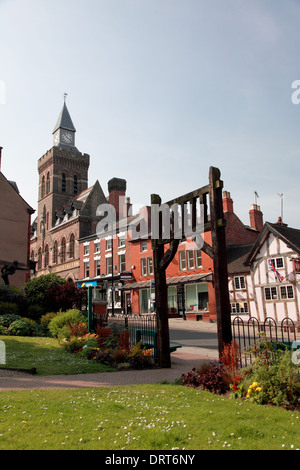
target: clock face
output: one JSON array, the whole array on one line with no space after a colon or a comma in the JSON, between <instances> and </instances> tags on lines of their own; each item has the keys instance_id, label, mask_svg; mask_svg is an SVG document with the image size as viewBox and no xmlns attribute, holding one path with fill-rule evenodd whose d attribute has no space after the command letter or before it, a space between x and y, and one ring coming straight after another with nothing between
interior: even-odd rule
<instances>
[{"instance_id":1,"label":"clock face","mask_svg":"<svg viewBox=\"0 0 300 470\"><path fill-rule=\"evenodd\" d=\"M59 137L58 132L54 137L54 145L57 145L59 141Z\"/></svg>"},{"instance_id":2,"label":"clock face","mask_svg":"<svg viewBox=\"0 0 300 470\"><path fill-rule=\"evenodd\" d=\"M63 132L62 135L62 141L67 144L71 144L73 139L72 136L73 135L69 132Z\"/></svg>"}]
</instances>

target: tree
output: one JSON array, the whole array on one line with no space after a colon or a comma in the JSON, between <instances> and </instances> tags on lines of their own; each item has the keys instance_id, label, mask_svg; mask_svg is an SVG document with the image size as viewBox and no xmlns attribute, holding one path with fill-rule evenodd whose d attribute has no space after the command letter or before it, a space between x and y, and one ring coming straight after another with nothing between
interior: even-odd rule
<instances>
[{"instance_id":1,"label":"tree","mask_svg":"<svg viewBox=\"0 0 300 470\"><path fill-rule=\"evenodd\" d=\"M50 311L52 310L48 310L48 300L46 294L48 290L58 285L62 285L68 282L59 276L52 273L46 275L42 275L36 278L30 280L26 283L24 288L27 299L29 305L38 305L43 308L44 312Z\"/></svg>"}]
</instances>

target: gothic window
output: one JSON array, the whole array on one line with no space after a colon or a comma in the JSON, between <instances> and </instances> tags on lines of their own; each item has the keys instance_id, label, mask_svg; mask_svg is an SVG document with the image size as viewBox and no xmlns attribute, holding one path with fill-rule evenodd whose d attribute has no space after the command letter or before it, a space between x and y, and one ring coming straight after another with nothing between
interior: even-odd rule
<instances>
[{"instance_id":1,"label":"gothic window","mask_svg":"<svg viewBox=\"0 0 300 470\"><path fill-rule=\"evenodd\" d=\"M47 175L46 184L46 194L49 194L50 192L50 174L48 171Z\"/></svg>"},{"instance_id":2,"label":"gothic window","mask_svg":"<svg viewBox=\"0 0 300 470\"><path fill-rule=\"evenodd\" d=\"M61 261L63 264L66 260L66 240L67 239L63 238L61 244L61 251L60 258L61 256Z\"/></svg>"},{"instance_id":3,"label":"gothic window","mask_svg":"<svg viewBox=\"0 0 300 470\"><path fill-rule=\"evenodd\" d=\"M41 190L41 197L42 199L45 195L45 176L42 177Z\"/></svg>"},{"instance_id":4,"label":"gothic window","mask_svg":"<svg viewBox=\"0 0 300 470\"><path fill-rule=\"evenodd\" d=\"M53 248L52 260L53 264L57 264L58 260L58 246L57 242L55 242Z\"/></svg>"},{"instance_id":5,"label":"gothic window","mask_svg":"<svg viewBox=\"0 0 300 470\"><path fill-rule=\"evenodd\" d=\"M74 194L77 194L78 192L78 179L76 175L74 175Z\"/></svg>"},{"instance_id":6,"label":"gothic window","mask_svg":"<svg viewBox=\"0 0 300 470\"><path fill-rule=\"evenodd\" d=\"M47 212L46 221L46 229L49 230L49 212Z\"/></svg>"},{"instance_id":7,"label":"gothic window","mask_svg":"<svg viewBox=\"0 0 300 470\"><path fill-rule=\"evenodd\" d=\"M49 248L47 244L45 248L44 259L44 268L46 269L48 267L49 263Z\"/></svg>"},{"instance_id":8,"label":"gothic window","mask_svg":"<svg viewBox=\"0 0 300 470\"><path fill-rule=\"evenodd\" d=\"M62 192L66 192L66 174L64 173L62 173Z\"/></svg>"},{"instance_id":9,"label":"gothic window","mask_svg":"<svg viewBox=\"0 0 300 470\"><path fill-rule=\"evenodd\" d=\"M69 256L70 258L74 258L75 254L75 237L72 233L70 237L69 248Z\"/></svg>"},{"instance_id":10,"label":"gothic window","mask_svg":"<svg viewBox=\"0 0 300 470\"><path fill-rule=\"evenodd\" d=\"M42 250L43 249L39 248L38 253L38 270L41 270L42 268Z\"/></svg>"}]
</instances>

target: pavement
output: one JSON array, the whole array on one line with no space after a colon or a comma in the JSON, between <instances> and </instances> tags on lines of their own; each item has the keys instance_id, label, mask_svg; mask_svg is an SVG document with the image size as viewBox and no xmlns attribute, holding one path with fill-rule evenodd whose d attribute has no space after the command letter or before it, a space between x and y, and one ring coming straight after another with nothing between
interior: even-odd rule
<instances>
[{"instance_id":1,"label":"pavement","mask_svg":"<svg viewBox=\"0 0 300 470\"><path fill-rule=\"evenodd\" d=\"M218 351L199 347L186 347L184 346L171 354L171 368L156 368L144 370L133 370L113 372L66 375L39 376L21 372L5 370L0 370L0 391L17 390L72 388L101 387L127 386L129 385L158 383L164 381L172 383L193 368L197 368L203 360L209 360L218 359ZM181 319L170 319L169 324L170 328L187 329L194 331L204 331L217 332L217 326L215 323L185 321Z\"/></svg>"}]
</instances>

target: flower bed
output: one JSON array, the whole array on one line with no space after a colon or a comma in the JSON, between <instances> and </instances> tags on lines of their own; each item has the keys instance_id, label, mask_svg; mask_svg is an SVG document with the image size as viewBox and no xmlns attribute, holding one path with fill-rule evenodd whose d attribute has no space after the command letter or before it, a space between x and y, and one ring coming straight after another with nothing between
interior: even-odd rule
<instances>
[{"instance_id":1,"label":"flower bed","mask_svg":"<svg viewBox=\"0 0 300 470\"><path fill-rule=\"evenodd\" d=\"M102 327L97 328L96 333L92 334L85 333L81 323L76 329L76 325L69 325L70 336L61 341L62 346L68 353L84 355L88 359L107 365L113 366L119 370L136 369L141 369L153 367L154 363L151 354L151 350L141 347L141 342L131 347L129 337L129 331L124 329L118 325L112 324L104 328ZM79 335L79 331L84 334Z\"/></svg>"},{"instance_id":2,"label":"flower bed","mask_svg":"<svg viewBox=\"0 0 300 470\"><path fill-rule=\"evenodd\" d=\"M239 353L237 345L233 342L225 347L219 362L204 362L198 370L194 369L181 377L181 381L182 385L197 387L219 394L230 394L231 398L247 400L260 404L265 405L281 406L290 409L300 409L300 383L299 364L295 364L292 360L293 354L288 348L276 347L276 354L274 355L274 344L270 345L265 340L260 340L259 346L255 345L252 350L256 349L259 353L250 367L244 368L239 368Z\"/></svg>"}]
</instances>

